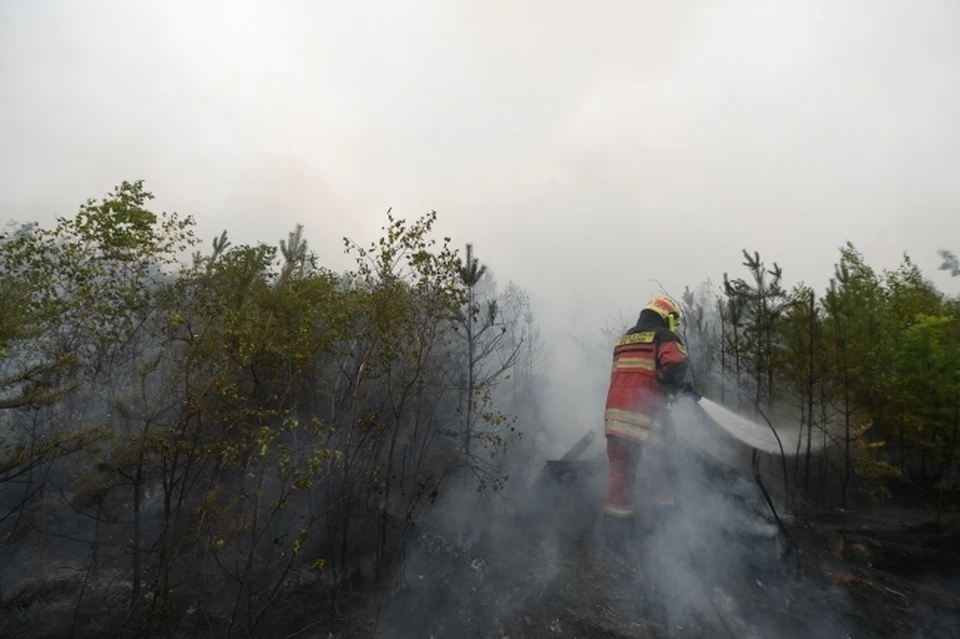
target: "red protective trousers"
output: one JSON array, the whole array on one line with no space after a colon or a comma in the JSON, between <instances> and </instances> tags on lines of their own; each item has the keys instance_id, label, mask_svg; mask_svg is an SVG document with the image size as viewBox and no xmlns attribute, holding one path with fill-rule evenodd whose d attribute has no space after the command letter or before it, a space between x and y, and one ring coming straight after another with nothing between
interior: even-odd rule
<instances>
[{"instance_id":1,"label":"red protective trousers","mask_svg":"<svg viewBox=\"0 0 960 639\"><path fill-rule=\"evenodd\" d=\"M608 488L604 512L611 516L624 518L633 517L636 512L636 478L642 451L645 448L651 465L650 486L654 501L657 505L668 507L674 505L674 498L668 462L665 449L659 446L653 447L643 447L638 443L618 437L607 435L607 449L609 464Z\"/></svg>"}]
</instances>

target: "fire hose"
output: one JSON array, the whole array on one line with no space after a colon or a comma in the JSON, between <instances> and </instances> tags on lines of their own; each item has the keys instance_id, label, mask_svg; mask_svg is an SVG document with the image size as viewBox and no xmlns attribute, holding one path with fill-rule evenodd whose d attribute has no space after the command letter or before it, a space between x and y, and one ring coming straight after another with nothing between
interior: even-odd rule
<instances>
[{"instance_id":1,"label":"fire hose","mask_svg":"<svg viewBox=\"0 0 960 639\"><path fill-rule=\"evenodd\" d=\"M671 409L679 399L686 398L699 402L702 398L689 383L677 391L667 394L667 403L668 409L665 414L663 427L666 444L667 461L671 476L675 478L679 477L675 454L677 443L677 435ZM784 525L777 512L772 499L763 483L759 468L759 451L754 447L751 458L753 478L770 510L781 533L788 546L787 553L795 550L799 561L799 550L787 532ZM726 633L732 639L736 639L736 635L719 606L707 588L703 584L705 580L701 579L697 582L709 602ZM684 540L684 548L695 571L702 575L705 571L695 555L685 535L681 535ZM681 518L685 518L682 502L675 485L674 492L675 506Z\"/></svg>"}]
</instances>

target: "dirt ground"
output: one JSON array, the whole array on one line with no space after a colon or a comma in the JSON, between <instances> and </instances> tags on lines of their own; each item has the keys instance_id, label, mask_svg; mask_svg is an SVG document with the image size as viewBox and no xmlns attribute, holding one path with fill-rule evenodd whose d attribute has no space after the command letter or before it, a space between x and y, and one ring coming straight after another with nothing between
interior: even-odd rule
<instances>
[{"instance_id":1,"label":"dirt ground","mask_svg":"<svg viewBox=\"0 0 960 639\"><path fill-rule=\"evenodd\" d=\"M888 506L860 512L820 511L785 520L787 537L738 532L701 522L685 527L691 515L681 512L670 518L647 517L663 525L636 529L618 545L609 546L595 496L576 480L543 493L530 493L538 508L520 507L496 520L472 517L478 536L457 543L455 535L444 536L428 525L413 534L394 577L382 588L359 580L333 594L312 582L290 583L254 636L284 639L446 639L580 639L701 638L864 639L870 637L945 639L960 637L960 525L930 522L930 513ZM64 595L61 602L36 611L54 628L72 617L70 598ZM101 611L103 620L122 608L123 597ZM93 620L75 637L112 637L90 632Z\"/></svg>"},{"instance_id":2,"label":"dirt ground","mask_svg":"<svg viewBox=\"0 0 960 639\"><path fill-rule=\"evenodd\" d=\"M613 552L605 546L598 527L588 523L568 537L546 534L529 536L509 554L496 547L497 539L481 540L469 551L428 533L421 534L401 575L384 596L341 594L335 615L322 605L318 619L304 619L304 610L317 609L317 600L287 600L279 617L291 622L273 626L269 636L350 639L373 636L394 638L533 639L565 637L586 639L667 637L778 638L787 639L893 637L933 639L960 637L960 592L957 588L960 528L936 524L889 525L891 515L873 518L857 513L824 512L810 515L790 530L801 551L778 560L782 547L755 541L756 561L718 572L697 561L697 551L691 552L686 573L698 578L678 584L658 577L664 569L644 553L644 537L637 537L627 551Z\"/></svg>"}]
</instances>

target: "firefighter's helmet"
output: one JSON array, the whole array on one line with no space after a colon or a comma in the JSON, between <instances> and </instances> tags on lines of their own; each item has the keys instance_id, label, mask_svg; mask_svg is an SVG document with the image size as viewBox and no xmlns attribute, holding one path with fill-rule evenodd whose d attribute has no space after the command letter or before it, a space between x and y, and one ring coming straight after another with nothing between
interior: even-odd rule
<instances>
[{"instance_id":1,"label":"firefighter's helmet","mask_svg":"<svg viewBox=\"0 0 960 639\"><path fill-rule=\"evenodd\" d=\"M680 321L680 309L679 305L667 296L659 295L651 299L644 309L650 310L656 313L663 318L666 323L669 330L674 331L676 330Z\"/></svg>"}]
</instances>

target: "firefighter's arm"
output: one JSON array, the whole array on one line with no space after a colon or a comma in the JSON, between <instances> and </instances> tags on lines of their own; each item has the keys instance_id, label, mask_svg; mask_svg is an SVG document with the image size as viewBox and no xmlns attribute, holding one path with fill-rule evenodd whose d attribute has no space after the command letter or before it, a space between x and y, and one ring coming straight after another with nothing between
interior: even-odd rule
<instances>
[{"instance_id":1,"label":"firefighter's arm","mask_svg":"<svg viewBox=\"0 0 960 639\"><path fill-rule=\"evenodd\" d=\"M685 384L689 362L686 348L678 338L666 339L660 346L657 353L658 363L658 368L661 372L661 383L665 388L678 390Z\"/></svg>"}]
</instances>

